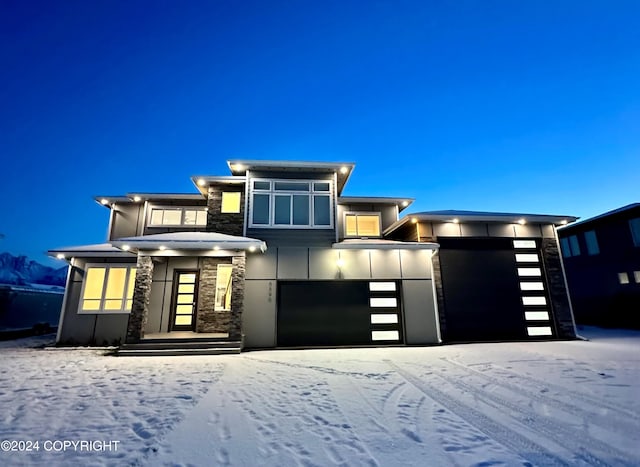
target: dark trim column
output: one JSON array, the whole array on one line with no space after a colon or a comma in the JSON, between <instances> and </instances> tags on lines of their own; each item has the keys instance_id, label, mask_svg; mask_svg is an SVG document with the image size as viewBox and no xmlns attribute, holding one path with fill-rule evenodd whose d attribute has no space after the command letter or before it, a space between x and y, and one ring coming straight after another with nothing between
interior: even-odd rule
<instances>
[{"instance_id":1,"label":"dark trim column","mask_svg":"<svg viewBox=\"0 0 640 467\"><path fill-rule=\"evenodd\" d=\"M132 307L128 322L126 340L127 343L134 343L139 341L144 335L144 330L148 316L151 290L153 271L153 262L151 257L138 255Z\"/></svg>"},{"instance_id":2,"label":"dark trim column","mask_svg":"<svg viewBox=\"0 0 640 467\"><path fill-rule=\"evenodd\" d=\"M541 247L547 282L548 290L552 308L553 316L559 338L571 339L576 338L574 320L567 288L557 241L556 238L543 238L541 241Z\"/></svg>"}]
</instances>

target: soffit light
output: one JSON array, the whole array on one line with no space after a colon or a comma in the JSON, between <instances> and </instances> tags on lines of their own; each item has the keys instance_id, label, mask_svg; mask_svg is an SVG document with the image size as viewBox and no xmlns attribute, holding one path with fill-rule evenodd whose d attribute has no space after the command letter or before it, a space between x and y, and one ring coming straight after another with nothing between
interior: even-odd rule
<instances>
[{"instance_id":1,"label":"soffit light","mask_svg":"<svg viewBox=\"0 0 640 467\"><path fill-rule=\"evenodd\" d=\"M565 219L563 220L561 220L560 223L562 225L567 225L568 223L569 222Z\"/></svg>"},{"instance_id":2,"label":"soffit light","mask_svg":"<svg viewBox=\"0 0 640 467\"><path fill-rule=\"evenodd\" d=\"M131 247L128 245L123 245L122 248L123 251L129 251Z\"/></svg>"},{"instance_id":3,"label":"soffit light","mask_svg":"<svg viewBox=\"0 0 640 467\"><path fill-rule=\"evenodd\" d=\"M339 258L336 262L336 264L338 268L342 268L344 265L344 260L341 258Z\"/></svg>"},{"instance_id":4,"label":"soffit light","mask_svg":"<svg viewBox=\"0 0 640 467\"><path fill-rule=\"evenodd\" d=\"M143 199L141 197L136 195L136 196L133 197L133 201L135 202L139 202Z\"/></svg>"},{"instance_id":5,"label":"soffit light","mask_svg":"<svg viewBox=\"0 0 640 467\"><path fill-rule=\"evenodd\" d=\"M250 246L249 249L250 252L254 252L256 251L256 247L254 246Z\"/></svg>"},{"instance_id":6,"label":"soffit light","mask_svg":"<svg viewBox=\"0 0 640 467\"><path fill-rule=\"evenodd\" d=\"M404 207L408 206L409 202L405 200L406 201L402 201L401 205Z\"/></svg>"},{"instance_id":7,"label":"soffit light","mask_svg":"<svg viewBox=\"0 0 640 467\"><path fill-rule=\"evenodd\" d=\"M102 198L100 201L100 202L102 205L106 205L109 204L109 200L105 198Z\"/></svg>"},{"instance_id":8,"label":"soffit light","mask_svg":"<svg viewBox=\"0 0 640 467\"><path fill-rule=\"evenodd\" d=\"M220 250L220 246L217 245L212 248L217 251L218 250Z\"/></svg>"},{"instance_id":9,"label":"soffit light","mask_svg":"<svg viewBox=\"0 0 640 467\"><path fill-rule=\"evenodd\" d=\"M159 250L162 250L163 251L167 249L167 247L163 245L161 245L160 247L159 245Z\"/></svg>"},{"instance_id":10,"label":"soffit light","mask_svg":"<svg viewBox=\"0 0 640 467\"><path fill-rule=\"evenodd\" d=\"M241 164L232 164L231 167L232 171L242 171L244 168L245 167Z\"/></svg>"},{"instance_id":11,"label":"soffit light","mask_svg":"<svg viewBox=\"0 0 640 467\"><path fill-rule=\"evenodd\" d=\"M58 253L56 256L56 258L61 260L65 259L65 255L61 253Z\"/></svg>"},{"instance_id":12,"label":"soffit light","mask_svg":"<svg viewBox=\"0 0 640 467\"><path fill-rule=\"evenodd\" d=\"M412 223L414 224L418 222L418 219L416 218L412 218L411 220L411 224Z\"/></svg>"},{"instance_id":13,"label":"soffit light","mask_svg":"<svg viewBox=\"0 0 640 467\"><path fill-rule=\"evenodd\" d=\"M458 224L460 222L458 218L455 218L451 221L455 224Z\"/></svg>"},{"instance_id":14,"label":"soffit light","mask_svg":"<svg viewBox=\"0 0 640 467\"><path fill-rule=\"evenodd\" d=\"M526 223L526 220L524 219L519 219L518 222L518 224L523 225L527 224Z\"/></svg>"},{"instance_id":15,"label":"soffit light","mask_svg":"<svg viewBox=\"0 0 640 467\"><path fill-rule=\"evenodd\" d=\"M344 166L340 168L340 173L342 174L346 174L348 172L348 168L345 166Z\"/></svg>"},{"instance_id":16,"label":"soffit light","mask_svg":"<svg viewBox=\"0 0 640 467\"><path fill-rule=\"evenodd\" d=\"M201 178L197 180L197 185L202 187L206 185L206 181L203 179Z\"/></svg>"}]
</instances>

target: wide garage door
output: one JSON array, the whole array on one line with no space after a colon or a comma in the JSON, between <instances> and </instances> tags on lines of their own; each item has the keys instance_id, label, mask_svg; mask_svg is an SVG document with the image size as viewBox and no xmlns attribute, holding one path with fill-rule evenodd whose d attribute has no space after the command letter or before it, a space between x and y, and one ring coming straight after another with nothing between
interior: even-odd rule
<instances>
[{"instance_id":1,"label":"wide garage door","mask_svg":"<svg viewBox=\"0 0 640 467\"><path fill-rule=\"evenodd\" d=\"M396 281L278 281L277 346L321 346L397 344L403 342L399 286Z\"/></svg>"},{"instance_id":2,"label":"wide garage door","mask_svg":"<svg viewBox=\"0 0 640 467\"><path fill-rule=\"evenodd\" d=\"M525 339L543 330L550 333L549 314L541 264L536 262L539 257L535 241L528 241L533 248L520 255L514 245L514 240L503 238L496 239L438 238L444 302L443 340L450 342L507 340ZM534 263L519 263L523 259ZM535 290L523 292L523 288Z\"/></svg>"}]
</instances>

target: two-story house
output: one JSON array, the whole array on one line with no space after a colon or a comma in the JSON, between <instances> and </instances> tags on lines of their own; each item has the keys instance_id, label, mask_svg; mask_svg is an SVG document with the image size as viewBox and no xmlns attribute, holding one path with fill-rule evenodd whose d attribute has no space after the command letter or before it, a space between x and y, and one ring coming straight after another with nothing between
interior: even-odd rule
<instances>
[{"instance_id":1,"label":"two-story house","mask_svg":"<svg viewBox=\"0 0 640 467\"><path fill-rule=\"evenodd\" d=\"M640 203L635 203L564 227L558 230L570 292L574 306L577 323L614 327L626 327L640 329Z\"/></svg>"},{"instance_id":2,"label":"two-story house","mask_svg":"<svg viewBox=\"0 0 640 467\"><path fill-rule=\"evenodd\" d=\"M50 250L51 254L71 262L57 339L59 343L126 343L121 353L155 351L178 342L186 353L198 353L210 345L255 348L361 345L435 344L445 342L508 339L571 338L575 335L554 228L568 218L561 216L537 216L456 212L422 213L400 219L400 214L414 201L409 198L350 197L341 195L355 165L351 163L228 160L231 176L193 176L197 194L133 194L95 198L111 211L107 243Z\"/></svg>"}]
</instances>

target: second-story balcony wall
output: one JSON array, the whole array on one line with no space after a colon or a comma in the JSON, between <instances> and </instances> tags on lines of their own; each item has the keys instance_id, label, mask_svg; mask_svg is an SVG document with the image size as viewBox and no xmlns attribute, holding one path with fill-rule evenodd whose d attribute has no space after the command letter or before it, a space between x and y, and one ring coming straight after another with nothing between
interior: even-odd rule
<instances>
[{"instance_id":1,"label":"second-story balcony wall","mask_svg":"<svg viewBox=\"0 0 640 467\"><path fill-rule=\"evenodd\" d=\"M328 246L336 241L336 185L335 172L306 172L252 171L248 173L249 192L246 236L265 240L270 245L307 246Z\"/></svg>"},{"instance_id":2,"label":"second-story balcony wall","mask_svg":"<svg viewBox=\"0 0 640 467\"><path fill-rule=\"evenodd\" d=\"M245 206L244 185L240 184L227 185L222 184L210 184L207 196L207 221L206 230L208 231L232 235L243 236L244 211Z\"/></svg>"}]
</instances>

